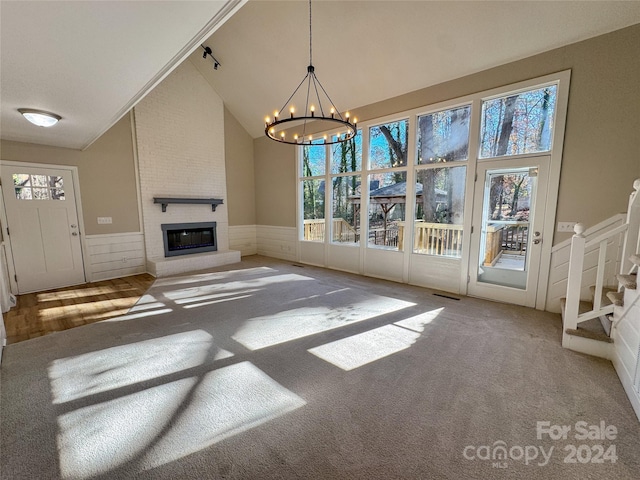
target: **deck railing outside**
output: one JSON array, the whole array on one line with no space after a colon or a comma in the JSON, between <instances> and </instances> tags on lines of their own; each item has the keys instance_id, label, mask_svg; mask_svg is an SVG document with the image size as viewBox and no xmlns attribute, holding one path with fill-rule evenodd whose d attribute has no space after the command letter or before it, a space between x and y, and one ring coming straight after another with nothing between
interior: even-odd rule
<instances>
[{"instance_id":1,"label":"deck railing outside","mask_svg":"<svg viewBox=\"0 0 640 480\"><path fill-rule=\"evenodd\" d=\"M431 223L418 221L414 225L415 230L414 241L414 252L433 255L460 257L462 252L463 230L463 225L458 225L435 223Z\"/></svg>"},{"instance_id":2,"label":"deck railing outside","mask_svg":"<svg viewBox=\"0 0 640 480\"><path fill-rule=\"evenodd\" d=\"M462 252L463 226L437 223L431 223L418 221L413 224L415 229L414 242L414 252L423 254L460 257ZM406 236L404 222L392 222L385 228L371 228L368 233L368 239L370 244L381 246L397 247L401 252L404 248L404 240ZM342 243L357 243L360 239L360 232L343 219L333 219L333 242ZM324 241L326 228L324 219L310 219L304 221L304 240L311 241Z\"/></svg>"}]
</instances>

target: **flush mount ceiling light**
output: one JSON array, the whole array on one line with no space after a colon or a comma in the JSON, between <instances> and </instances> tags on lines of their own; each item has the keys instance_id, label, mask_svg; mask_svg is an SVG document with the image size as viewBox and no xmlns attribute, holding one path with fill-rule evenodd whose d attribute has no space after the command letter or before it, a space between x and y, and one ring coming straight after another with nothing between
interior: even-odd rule
<instances>
[{"instance_id":1,"label":"flush mount ceiling light","mask_svg":"<svg viewBox=\"0 0 640 480\"><path fill-rule=\"evenodd\" d=\"M33 109L26 109L22 108L17 110L30 122L35 125L43 127L50 127L56 124L61 118L59 115L52 113L44 111Z\"/></svg>"},{"instance_id":2,"label":"flush mount ceiling light","mask_svg":"<svg viewBox=\"0 0 640 480\"><path fill-rule=\"evenodd\" d=\"M357 121L355 117L352 124L346 111L344 119L318 79L312 61L312 27L311 0L309 0L309 64L306 75L280 110L274 112L274 119L267 117L265 121L265 134L271 139L282 143L298 145L315 143L313 135L307 134L307 123L312 122L318 127L315 131L325 131L338 128L340 130L330 137L324 136L315 140L321 140L323 144L329 144L340 143L351 139L357 134ZM301 100L297 105L304 105L297 117L295 103L297 98ZM306 96L302 102L304 90L296 97L301 88L306 82ZM281 113L289 114L289 117L279 119Z\"/></svg>"}]
</instances>

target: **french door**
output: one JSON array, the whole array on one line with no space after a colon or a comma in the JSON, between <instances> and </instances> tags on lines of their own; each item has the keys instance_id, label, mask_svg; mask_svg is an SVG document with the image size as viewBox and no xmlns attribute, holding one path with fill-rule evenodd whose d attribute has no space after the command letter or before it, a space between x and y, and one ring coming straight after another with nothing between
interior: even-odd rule
<instances>
[{"instance_id":1,"label":"french door","mask_svg":"<svg viewBox=\"0 0 640 480\"><path fill-rule=\"evenodd\" d=\"M468 291L468 295L535 308L542 253L542 244L545 240L544 222L550 161L549 155L523 158L486 161L478 162L473 205Z\"/></svg>"},{"instance_id":2,"label":"french door","mask_svg":"<svg viewBox=\"0 0 640 480\"><path fill-rule=\"evenodd\" d=\"M85 277L73 175L73 170L58 168L43 168L26 165L3 163L1 175L3 196L8 226L9 239L19 294L84 283Z\"/></svg>"}]
</instances>

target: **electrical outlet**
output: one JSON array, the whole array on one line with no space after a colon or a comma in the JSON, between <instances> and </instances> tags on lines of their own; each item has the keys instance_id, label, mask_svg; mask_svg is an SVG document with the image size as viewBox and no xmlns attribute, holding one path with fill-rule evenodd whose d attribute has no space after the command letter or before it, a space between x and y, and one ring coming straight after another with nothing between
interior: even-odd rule
<instances>
[{"instance_id":1,"label":"electrical outlet","mask_svg":"<svg viewBox=\"0 0 640 480\"><path fill-rule=\"evenodd\" d=\"M97 217L97 223L100 224L112 224L112 217Z\"/></svg>"},{"instance_id":2,"label":"electrical outlet","mask_svg":"<svg viewBox=\"0 0 640 480\"><path fill-rule=\"evenodd\" d=\"M575 226L577 222L558 222L557 227L557 232L567 232L574 233L574 226Z\"/></svg>"}]
</instances>

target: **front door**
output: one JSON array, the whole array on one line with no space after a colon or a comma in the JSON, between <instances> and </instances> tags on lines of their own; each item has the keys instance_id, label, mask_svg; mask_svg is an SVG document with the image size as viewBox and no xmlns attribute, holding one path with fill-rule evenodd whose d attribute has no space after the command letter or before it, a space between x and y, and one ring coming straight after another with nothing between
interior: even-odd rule
<instances>
[{"instance_id":1,"label":"front door","mask_svg":"<svg viewBox=\"0 0 640 480\"><path fill-rule=\"evenodd\" d=\"M7 218L10 242L19 294L77 284L85 282L84 270L72 170L3 164L1 173L3 196Z\"/></svg>"},{"instance_id":2,"label":"front door","mask_svg":"<svg viewBox=\"0 0 640 480\"><path fill-rule=\"evenodd\" d=\"M535 157L484 162L478 164L476 185L474 196L473 227L471 242L468 294L473 296L535 308L541 257L541 246L544 239L543 229L550 158L546 156Z\"/></svg>"}]
</instances>

